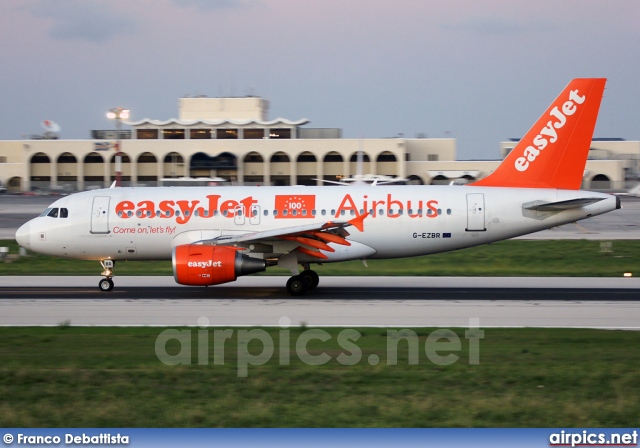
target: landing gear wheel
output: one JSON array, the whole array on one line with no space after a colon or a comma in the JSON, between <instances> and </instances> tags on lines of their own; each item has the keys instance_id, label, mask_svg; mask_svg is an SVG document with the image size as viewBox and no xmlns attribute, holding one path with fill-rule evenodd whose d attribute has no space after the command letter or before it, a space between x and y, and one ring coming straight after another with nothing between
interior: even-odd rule
<instances>
[{"instance_id":1,"label":"landing gear wheel","mask_svg":"<svg viewBox=\"0 0 640 448\"><path fill-rule=\"evenodd\" d=\"M305 294L307 290L306 282L305 278L301 275L297 275L289 278L287 282L286 287L288 293L293 296L301 296Z\"/></svg>"},{"instance_id":2,"label":"landing gear wheel","mask_svg":"<svg viewBox=\"0 0 640 448\"><path fill-rule=\"evenodd\" d=\"M110 291L114 288L114 283L112 279L110 278L104 278L100 280L99 285L98 285L100 290L104 292Z\"/></svg>"},{"instance_id":3,"label":"landing gear wheel","mask_svg":"<svg viewBox=\"0 0 640 448\"><path fill-rule=\"evenodd\" d=\"M315 289L318 286L319 282L319 277L317 273L315 271L311 270L304 270L299 276L303 277L306 283L306 288L309 290Z\"/></svg>"}]
</instances>

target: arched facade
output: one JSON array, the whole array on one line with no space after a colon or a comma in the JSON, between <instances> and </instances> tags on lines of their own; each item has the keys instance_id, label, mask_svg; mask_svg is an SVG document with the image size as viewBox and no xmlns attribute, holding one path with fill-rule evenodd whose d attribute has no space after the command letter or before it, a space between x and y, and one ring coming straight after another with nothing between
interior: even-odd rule
<instances>
[{"instance_id":1,"label":"arched facade","mask_svg":"<svg viewBox=\"0 0 640 448\"><path fill-rule=\"evenodd\" d=\"M253 151L245 155L242 160L243 172L243 181L248 184L255 185L262 185L265 181L265 162L263 157L260 153Z\"/></svg>"},{"instance_id":2,"label":"arched facade","mask_svg":"<svg viewBox=\"0 0 640 448\"><path fill-rule=\"evenodd\" d=\"M190 161L189 172L191 177L208 177L213 178L218 177L223 178L229 181L237 181L238 164L236 155L230 152L223 152L214 156L209 155L203 152L197 152L191 156Z\"/></svg>"},{"instance_id":3,"label":"arched facade","mask_svg":"<svg viewBox=\"0 0 640 448\"><path fill-rule=\"evenodd\" d=\"M9 179L7 183L7 191L14 193L16 193L22 191L22 180L21 178L16 176Z\"/></svg>"},{"instance_id":4,"label":"arched facade","mask_svg":"<svg viewBox=\"0 0 640 448\"><path fill-rule=\"evenodd\" d=\"M594 176L593 176L590 182L590 184L589 188L594 189L610 189L611 187L611 181L609 177L603 174L598 174Z\"/></svg>"},{"instance_id":5,"label":"arched facade","mask_svg":"<svg viewBox=\"0 0 640 448\"><path fill-rule=\"evenodd\" d=\"M344 159L341 154L335 151L331 151L323 156L323 179L326 180L336 182L334 181L339 181L342 176L345 175L345 168Z\"/></svg>"},{"instance_id":6,"label":"arched facade","mask_svg":"<svg viewBox=\"0 0 640 448\"><path fill-rule=\"evenodd\" d=\"M137 167L137 182L158 182L158 162L156 156L149 152L144 152L138 156L136 161Z\"/></svg>"},{"instance_id":7,"label":"arched facade","mask_svg":"<svg viewBox=\"0 0 640 448\"><path fill-rule=\"evenodd\" d=\"M350 157L350 164L349 166L351 175L352 174L379 174L374 172L374 170L372 170L370 158L367 153L362 153L362 172L358 173L358 152L353 152Z\"/></svg>"},{"instance_id":8,"label":"arched facade","mask_svg":"<svg viewBox=\"0 0 640 448\"><path fill-rule=\"evenodd\" d=\"M103 156L97 152L92 152L85 155L83 159L83 183L84 189L95 189L105 187L105 162Z\"/></svg>"},{"instance_id":9,"label":"arched facade","mask_svg":"<svg viewBox=\"0 0 640 448\"><path fill-rule=\"evenodd\" d=\"M445 176L441 175L436 175L438 176L433 177L431 181L431 185L447 185L451 182L450 179Z\"/></svg>"},{"instance_id":10,"label":"arched facade","mask_svg":"<svg viewBox=\"0 0 640 448\"><path fill-rule=\"evenodd\" d=\"M391 176L399 175L397 168L397 158L391 151L386 151L379 154L376 158L376 174Z\"/></svg>"},{"instance_id":11,"label":"arched facade","mask_svg":"<svg viewBox=\"0 0 640 448\"><path fill-rule=\"evenodd\" d=\"M270 177L270 181L273 185L282 186L291 185L291 176L292 164L288 155L285 152L279 151L271 155L269 159Z\"/></svg>"},{"instance_id":12,"label":"arched facade","mask_svg":"<svg viewBox=\"0 0 640 448\"><path fill-rule=\"evenodd\" d=\"M120 169L122 186L130 186L132 178L132 167L131 160L128 154L121 152L121 164ZM116 165L116 155L115 153L111 156L110 165L110 182L116 181L116 172L118 167Z\"/></svg>"},{"instance_id":13,"label":"arched facade","mask_svg":"<svg viewBox=\"0 0 640 448\"><path fill-rule=\"evenodd\" d=\"M162 169L161 178L173 178L186 177L185 169L185 165L183 156L179 152L172 151L163 156Z\"/></svg>"},{"instance_id":14,"label":"arched facade","mask_svg":"<svg viewBox=\"0 0 640 448\"><path fill-rule=\"evenodd\" d=\"M301 185L307 185L312 186L317 185L317 176L318 178L317 169L317 159L315 155L308 151L306 151L299 154L296 159L296 170L297 178L294 184Z\"/></svg>"},{"instance_id":15,"label":"arched facade","mask_svg":"<svg viewBox=\"0 0 640 448\"><path fill-rule=\"evenodd\" d=\"M45 189L50 185L51 181L52 166L50 157L46 154L42 152L38 152L29 159L29 178L32 191L33 190Z\"/></svg>"}]
</instances>

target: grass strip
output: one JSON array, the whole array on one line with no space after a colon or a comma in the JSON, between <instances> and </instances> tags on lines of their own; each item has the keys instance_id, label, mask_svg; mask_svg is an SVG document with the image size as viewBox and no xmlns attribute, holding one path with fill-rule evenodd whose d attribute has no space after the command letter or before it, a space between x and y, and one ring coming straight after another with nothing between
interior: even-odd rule
<instances>
[{"instance_id":1,"label":"grass strip","mask_svg":"<svg viewBox=\"0 0 640 448\"><path fill-rule=\"evenodd\" d=\"M156 341L164 328L61 327L0 329L0 427L483 427L631 427L637 425L640 408L640 354L638 350L639 332L571 329L486 329L480 342L479 365L469 364L470 342L463 329L454 330L460 341L460 351L453 347L438 350L438 355L454 354L460 358L450 365L437 365L425 356L426 339L433 336L434 328L405 329L389 338L386 328L355 328L361 337L349 345L339 340L341 328L314 330L327 332L327 341L311 340L307 345L308 354L330 358L324 365L309 365L301 361L295 346L307 334L308 328L260 329L274 341L274 352L263 365L249 365L246 378L237 376L242 351L256 357L264 351L262 343L251 335L255 329L225 329L233 334L224 344L223 357L213 329L183 328L186 344L183 348L175 338L162 347L169 356L184 354L184 347L191 347L190 364L169 366L160 362L156 354ZM389 365L389 340L398 347L398 365ZM352 357L360 350L360 362L348 366L338 361L340 355ZM414 352L401 336L417 335L419 351ZM418 364L409 364L409 354L418 354Z\"/></svg>"},{"instance_id":2,"label":"grass strip","mask_svg":"<svg viewBox=\"0 0 640 448\"><path fill-rule=\"evenodd\" d=\"M640 269L640 240L620 240L605 242L594 240L510 240L457 251L411 258L388 260L368 260L368 269L359 261L324 264L313 268L321 275L335 275L362 276L379 275L436 276L568 276L617 277L626 272L637 273ZM8 263L0 263L0 275L99 275L101 268L97 261L68 260L36 254L31 254ZM126 261L117 263L115 272L118 276L127 275L172 275L171 261ZM11 255L18 252L17 242L10 240L0 241L0 246L9 247ZM277 268L268 268L266 275L290 275L289 271Z\"/></svg>"}]
</instances>

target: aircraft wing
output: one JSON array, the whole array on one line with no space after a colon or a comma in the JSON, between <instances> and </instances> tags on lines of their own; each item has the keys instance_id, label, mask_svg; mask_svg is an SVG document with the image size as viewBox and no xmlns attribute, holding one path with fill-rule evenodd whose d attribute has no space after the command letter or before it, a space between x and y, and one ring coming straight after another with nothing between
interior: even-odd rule
<instances>
[{"instance_id":1,"label":"aircraft wing","mask_svg":"<svg viewBox=\"0 0 640 448\"><path fill-rule=\"evenodd\" d=\"M363 231L363 221L369 213L365 213L349 221L328 221L324 223L319 223L295 226L263 231L252 232L236 235L224 235L200 242L201 244L226 246L231 245L243 245L249 243L262 244L270 244L287 241L291 243L291 250L297 249L301 252L317 258L328 258L318 250L335 251L327 243L334 243L350 247L351 243L345 239L350 233L344 229L351 226L356 227L359 231Z\"/></svg>"}]
</instances>

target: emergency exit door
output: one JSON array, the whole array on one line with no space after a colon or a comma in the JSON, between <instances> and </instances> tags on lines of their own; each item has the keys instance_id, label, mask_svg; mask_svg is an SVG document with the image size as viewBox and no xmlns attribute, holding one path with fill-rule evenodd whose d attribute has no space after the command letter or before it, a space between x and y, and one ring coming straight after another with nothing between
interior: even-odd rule
<instances>
[{"instance_id":1,"label":"emergency exit door","mask_svg":"<svg viewBox=\"0 0 640 448\"><path fill-rule=\"evenodd\" d=\"M90 233L95 234L106 234L110 233L109 226L109 211L110 197L106 196L97 196L93 198L91 217L91 226Z\"/></svg>"},{"instance_id":2,"label":"emergency exit door","mask_svg":"<svg viewBox=\"0 0 640 448\"><path fill-rule=\"evenodd\" d=\"M484 194L480 193L471 193L466 195L467 197L467 224L466 231L485 231L485 215Z\"/></svg>"}]
</instances>

